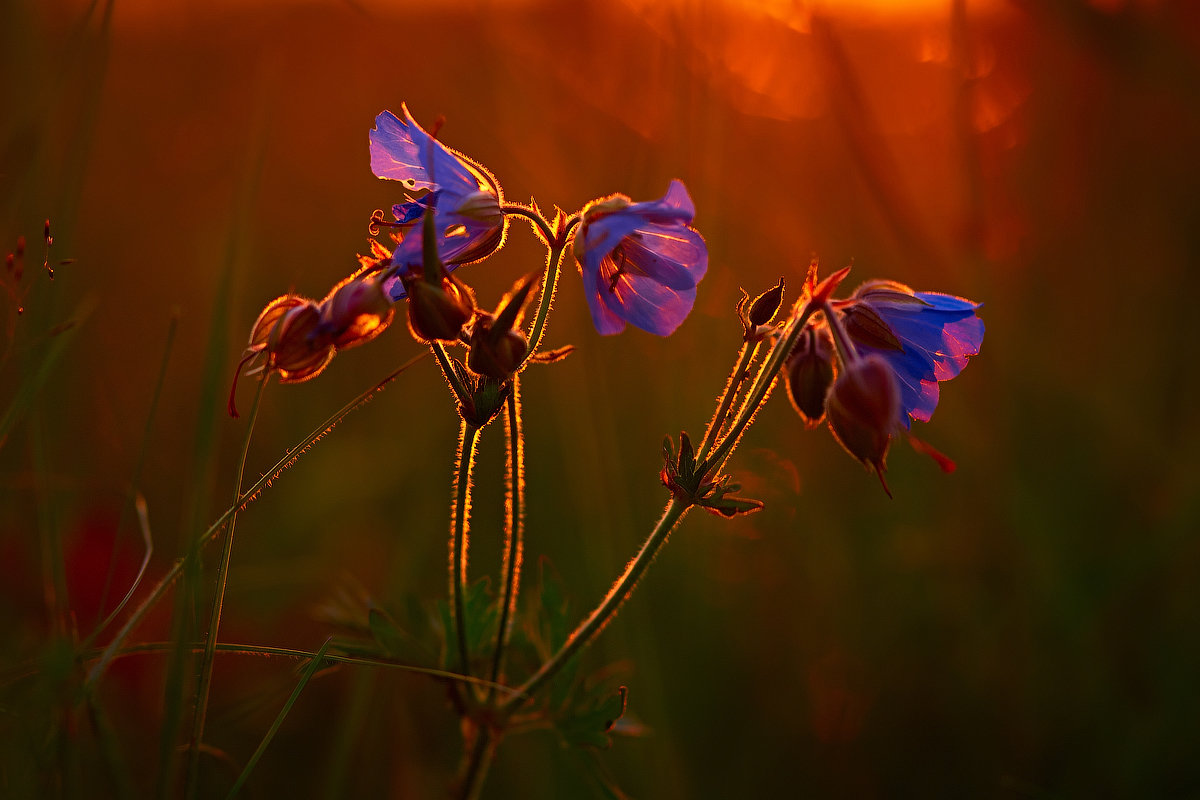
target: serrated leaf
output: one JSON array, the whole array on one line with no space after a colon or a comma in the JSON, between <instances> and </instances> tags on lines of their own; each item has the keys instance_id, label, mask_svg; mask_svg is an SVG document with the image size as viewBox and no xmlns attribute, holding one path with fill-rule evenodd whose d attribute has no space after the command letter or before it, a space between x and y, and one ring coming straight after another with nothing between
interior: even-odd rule
<instances>
[{"instance_id":1,"label":"serrated leaf","mask_svg":"<svg viewBox=\"0 0 1200 800\"><path fill-rule=\"evenodd\" d=\"M740 515L749 514L761 510L764 506L763 501L729 496L718 496L706 498L698 503L703 508L710 512L723 517L730 518Z\"/></svg>"},{"instance_id":2,"label":"serrated leaf","mask_svg":"<svg viewBox=\"0 0 1200 800\"><path fill-rule=\"evenodd\" d=\"M613 725L625 713L627 694L626 687L620 686L616 692L597 690L585 693L575 701L573 709L556 720L556 728L564 743L570 746L605 749L611 746L611 737L609 733Z\"/></svg>"},{"instance_id":3,"label":"serrated leaf","mask_svg":"<svg viewBox=\"0 0 1200 800\"><path fill-rule=\"evenodd\" d=\"M495 639L499 610L490 590L490 579L486 575L468 586L464 602L466 636L469 650L474 654L478 655L485 643L490 644Z\"/></svg>"}]
</instances>

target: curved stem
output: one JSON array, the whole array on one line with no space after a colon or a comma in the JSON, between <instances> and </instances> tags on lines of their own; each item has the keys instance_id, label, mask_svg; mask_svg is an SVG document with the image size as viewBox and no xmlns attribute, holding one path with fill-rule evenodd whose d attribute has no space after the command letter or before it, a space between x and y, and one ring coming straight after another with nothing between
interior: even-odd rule
<instances>
[{"instance_id":1,"label":"curved stem","mask_svg":"<svg viewBox=\"0 0 1200 800\"><path fill-rule=\"evenodd\" d=\"M591 643L632 593L639 579L652 562L673 529L689 508L690 502L673 496L658 523L624 573L613 585L603 600L571 634L561 649L518 689L519 693L500 706L499 711L502 715L510 713L538 691L582 649Z\"/></svg>"},{"instance_id":2,"label":"curved stem","mask_svg":"<svg viewBox=\"0 0 1200 800\"><path fill-rule=\"evenodd\" d=\"M501 207L502 213L509 216L518 216L527 220L539 231L541 236L548 242L554 242L555 236L552 226L542 214L526 206L518 204L506 204Z\"/></svg>"},{"instance_id":3,"label":"curved stem","mask_svg":"<svg viewBox=\"0 0 1200 800\"><path fill-rule=\"evenodd\" d=\"M410 367L426 356L424 351L405 362L376 384L362 393L325 419L300 442L293 447L266 472L200 536L198 544L202 547L210 542L220 531L233 514L255 497L300 455L331 431L342 419L368 401ZM178 558L146 598L140 603L104 649L98 661L88 673L82 689L87 692L95 685L125 640L162 598L182 573L184 560Z\"/></svg>"},{"instance_id":4,"label":"curved stem","mask_svg":"<svg viewBox=\"0 0 1200 800\"><path fill-rule=\"evenodd\" d=\"M519 371L527 364L529 359L539 348L545 333L545 326L556 289L562 259L574 228L580 222L579 217L575 216L567 220L558 239L549 239L550 243L547 264L547 269L536 314L528 335L529 349L522 363L516 370Z\"/></svg>"},{"instance_id":5,"label":"curved stem","mask_svg":"<svg viewBox=\"0 0 1200 800\"><path fill-rule=\"evenodd\" d=\"M524 500L524 449L518 375L514 374L511 380L511 391L507 400L506 430L507 446L507 480L508 484L505 549L502 568L504 576L500 597L500 615L490 677L491 683L498 683L502 669L504 655L515 614L523 556ZM486 697L489 703L495 691L490 688Z\"/></svg>"},{"instance_id":6,"label":"curved stem","mask_svg":"<svg viewBox=\"0 0 1200 800\"><path fill-rule=\"evenodd\" d=\"M469 655L466 631L465 599L467 588L467 570L469 535L471 474L480 430L465 421L461 421L455 480L455 493L449 557L450 563L450 581L449 586L457 645L458 660L461 674L470 676Z\"/></svg>"},{"instance_id":7,"label":"curved stem","mask_svg":"<svg viewBox=\"0 0 1200 800\"><path fill-rule=\"evenodd\" d=\"M271 373L264 372L255 396L249 419L238 465L233 496L234 509L230 518L221 559L218 569L216 590L211 612L209 627L201 659L187 770L187 794L190 799L197 795L200 747L203 737L212 678L213 665L231 557L232 548L245 465L263 395Z\"/></svg>"}]
</instances>

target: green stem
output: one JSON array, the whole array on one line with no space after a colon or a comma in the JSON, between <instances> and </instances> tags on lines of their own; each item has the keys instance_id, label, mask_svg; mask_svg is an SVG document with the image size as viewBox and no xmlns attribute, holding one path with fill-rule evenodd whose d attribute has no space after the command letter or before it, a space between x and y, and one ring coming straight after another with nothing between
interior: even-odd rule
<instances>
[{"instance_id":1,"label":"green stem","mask_svg":"<svg viewBox=\"0 0 1200 800\"><path fill-rule=\"evenodd\" d=\"M543 239L548 242L554 242L555 236L551 224L537 211L525 206L516 204L506 204L501 207L501 211L507 216L520 216L528 221L539 230Z\"/></svg>"},{"instance_id":2,"label":"green stem","mask_svg":"<svg viewBox=\"0 0 1200 800\"><path fill-rule=\"evenodd\" d=\"M526 357L517 370L522 369L532 355L537 352L544 336L546 323L556 289L561 263L566 247L570 240L572 231L579 221L579 217L572 217L566 223L558 240L547 239L551 242L549 247L546 276L543 282L539 304L528 337L529 347Z\"/></svg>"},{"instance_id":3,"label":"green stem","mask_svg":"<svg viewBox=\"0 0 1200 800\"><path fill-rule=\"evenodd\" d=\"M507 399L506 433L507 443L507 480L508 486L505 549L502 568L504 575L500 598L500 615L490 677L493 683L499 682L504 656L516 607L523 556L524 498L524 449L518 375L514 374L511 379L511 390ZM490 701L495 691L489 689L486 700Z\"/></svg>"},{"instance_id":4,"label":"green stem","mask_svg":"<svg viewBox=\"0 0 1200 800\"><path fill-rule=\"evenodd\" d=\"M696 470L697 474L706 474L714 468L719 469L738 442L742 434L769 393L788 356L794 348L808 320L817 309L810 303L806 303L799 315L793 318L773 347L747 395L737 417L715 451L701 462Z\"/></svg>"},{"instance_id":5,"label":"green stem","mask_svg":"<svg viewBox=\"0 0 1200 800\"><path fill-rule=\"evenodd\" d=\"M562 669L574 655L593 641L633 591L642 575L652 562L673 529L690 507L690 502L673 496L658 523L642 546L636 557L628 565L624 573L613 585L603 600L571 634L561 649L542 665L536 673L517 689L517 694L500 706L499 711L502 715L510 713L531 697Z\"/></svg>"},{"instance_id":6,"label":"green stem","mask_svg":"<svg viewBox=\"0 0 1200 800\"><path fill-rule=\"evenodd\" d=\"M752 345L748 342L744 341L740 350L737 362L727 381L717 409L695 454L696 461L701 461L718 437L724 426L728 414L748 373L748 368L757 353L758 343Z\"/></svg>"},{"instance_id":7,"label":"green stem","mask_svg":"<svg viewBox=\"0 0 1200 800\"><path fill-rule=\"evenodd\" d=\"M496 738L487 726L480 725L475 728L475 738L468 756L462 781L459 796L462 800L478 800L481 794L497 744Z\"/></svg>"},{"instance_id":8,"label":"green stem","mask_svg":"<svg viewBox=\"0 0 1200 800\"><path fill-rule=\"evenodd\" d=\"M255 396L249 419L238 465L233 496L234 510L230 518L222 555L218 570L216 590L211 613L209 627L201 660L198 686L196 697L187 773L187 794L190 799L197 796L200 748L203 737L212 678L212 673L231 555L246 460L262 398L271 373L264 372Z\"/></svg>"},{"instance_id":9,"label":"green stem","mask_svg":"<svg viewBox=\"0 0 1200 800\"><path fill-rule=\"evenodd\" d=\"M452 533L450 543L450 594L453 611L459 665L461 674L470 676L469 657L466 630L465 597L467 590L467 569L469 537L471 475L480 429L465 421L461 421L455 480Z\"/></svg>"},{"instance_id":10,"label":"green stem","mask_svg":"<svg viewBox=\"0 0 1200 800\"><path fill-rule=\"evenodd\" d=\"M365 403L427 354L422 352L405 362L384 378L325 419L300 442L291 448L200 536L198 546L204 546L214 538L239 507L246 504L302 454L334 428L342 419ZM99 659L88 673L83 688L85 692L90 690L100 678L113 658L120 650L123 643L167 592L183 572L184 560L178 558L147 597L139 604L103 651Z\"/></svg>"},{"instance_id":11,"label":"green stem","mask_svg":"<svg viewBox=\"0 0 1200 800\"><path fill-rule=\"evenodd\" d=\"M444 345L439 340L433 340L430 344L431 349L460 406L468 406L472 401L472 392L463 383L450 361Z\"/></svg>"}]
</instances>

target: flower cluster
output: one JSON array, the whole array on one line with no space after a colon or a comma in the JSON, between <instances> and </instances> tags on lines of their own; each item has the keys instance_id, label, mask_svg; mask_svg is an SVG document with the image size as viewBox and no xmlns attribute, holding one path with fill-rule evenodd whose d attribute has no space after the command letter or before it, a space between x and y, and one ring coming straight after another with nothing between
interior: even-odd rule
<instances>
[{"instance_id":1,"label":"flower cluster","mask_svg":"<svg viewBox=\"0 0 1200 800\"><path fill-rule=\"evenodd\" d=\"M877 472L882 483L886 457L892 439L903 432L920 451L933 455L946 470L953 470L953 462L908 433L913 420L928 422L939 400L939 383L957 376L981 347L985 326L977 314L980 304L942 293L919 292L894 281L867 281L848 298L834 301L827 296L848 270L841 271L821 297L821 289L812 289L814 308L822 313L807 322L787 362L786 380L792 405L810 428L826 420L834 436L849 453ZM815 285L815 271L809 277L809 286Z\"/></svg>"}]
</instances>

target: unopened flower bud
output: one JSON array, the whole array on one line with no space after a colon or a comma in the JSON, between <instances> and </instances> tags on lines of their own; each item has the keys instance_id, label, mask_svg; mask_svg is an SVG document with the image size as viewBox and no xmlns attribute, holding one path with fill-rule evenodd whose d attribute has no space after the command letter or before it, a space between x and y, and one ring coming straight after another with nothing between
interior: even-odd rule
<instances>
[{"instance_id":1,"label":"unopened flower bud","mask_svg":"<svg viewBox=\"0 0 1200 800\"><path fill-rule=\"evenodd\" d=\"M503 381L520 368L524 362L529 348L528 341L519 327L525 306L541 277L541 270L535 270L525 276L515 284L512 290L503 297L494 314L479 313L471 334L468 366L473 372Z\"/></svg>"},{"instance_id":2,"label":"unopened flower bud","mask_svg":"<svg viewBox=\"0 0 1200 800\"><path fill-rule=\"evenodd\" d=\"M466 285L447 274L439 283L430 283L421 276L417 275L404 280L408 296L408 324L413 337L425 343L434 340L457 341L463 327L474 315L474 299L470 290Z\"/></svg>"},{"instance_id":3,"label":"unopened flower bud","mask_svg":"<svg viewBox=\"0 0 1200 800\"><path fill-rule=\"evenodd\" d=\"M269 367L278 371L283 383L301 382L316 376L323 369L334 354L334 347L329 337L321 333L320 326L321 314L319 306L310 300L305 300L286 311L268 339Z\"/></svg>"},{"instance_id":4,"label":"unopened flower bud","mask_svg":"<svg viewBox=\"0 0 1200 800\"><path fill-rule=\"evenodd\" d=\"M794 407L809 428L817 426L825 417L827 395L836 375L832 343L827 329L809 325L802 334L786 365L786 382L788 395Z\"/></svg>"},{"instance_id":5,"label":"unopened flower bud","mask_svg":"<svg viewBox=\"0 0 1200 800\"><path fill-rule=\"evenodd\" d=\"M524 334L518 330L495 331L491 328L495 320L489 315L481 315L477 318L471 337L467 365L473 372L500 380L506 379L521 365L528 351L528 342Z\"/></svg>"},{"instance_id":6,"label":"unopened flower bud","mask_svg":"<svg viewBox=\"0 0 1200 800\"><path fill-rule=\"evenodd\" d=\"M876 472L886 492L891 494L884 479L886 454L893 434L897 430L901 406L900 390L893 372L881 357L869 355L845 365L845 371L832 386L826 399L826 410L831 431L840 444L854 457Z\"/></svg>"},{"instance_id":7,"label":"unopened flower bud","mask_svg":"<svg viewBox=\"0 0 1200 800\"><path fill-rule=\"evenodd\" d=\"M391 322L394 312L393 304L375 277L348 279L335 287L321 304L321 330L337 349L343 349L365 343L384 331Z\"/></svg>"},{"instance_id":8,"label":"unopened flower bud","mask_svg":"<svg viewBox=\"0 0 1200 800\"><path fill-rule=\"evenodd\" d=\"M770 324L782 303L785 282L781 278L776 286L761 294L751 301L744 291L742 299L738 302L737 312L744 329L744 341L749 342L759 342L771 332Z\"/></svg>"}]
</instances>

